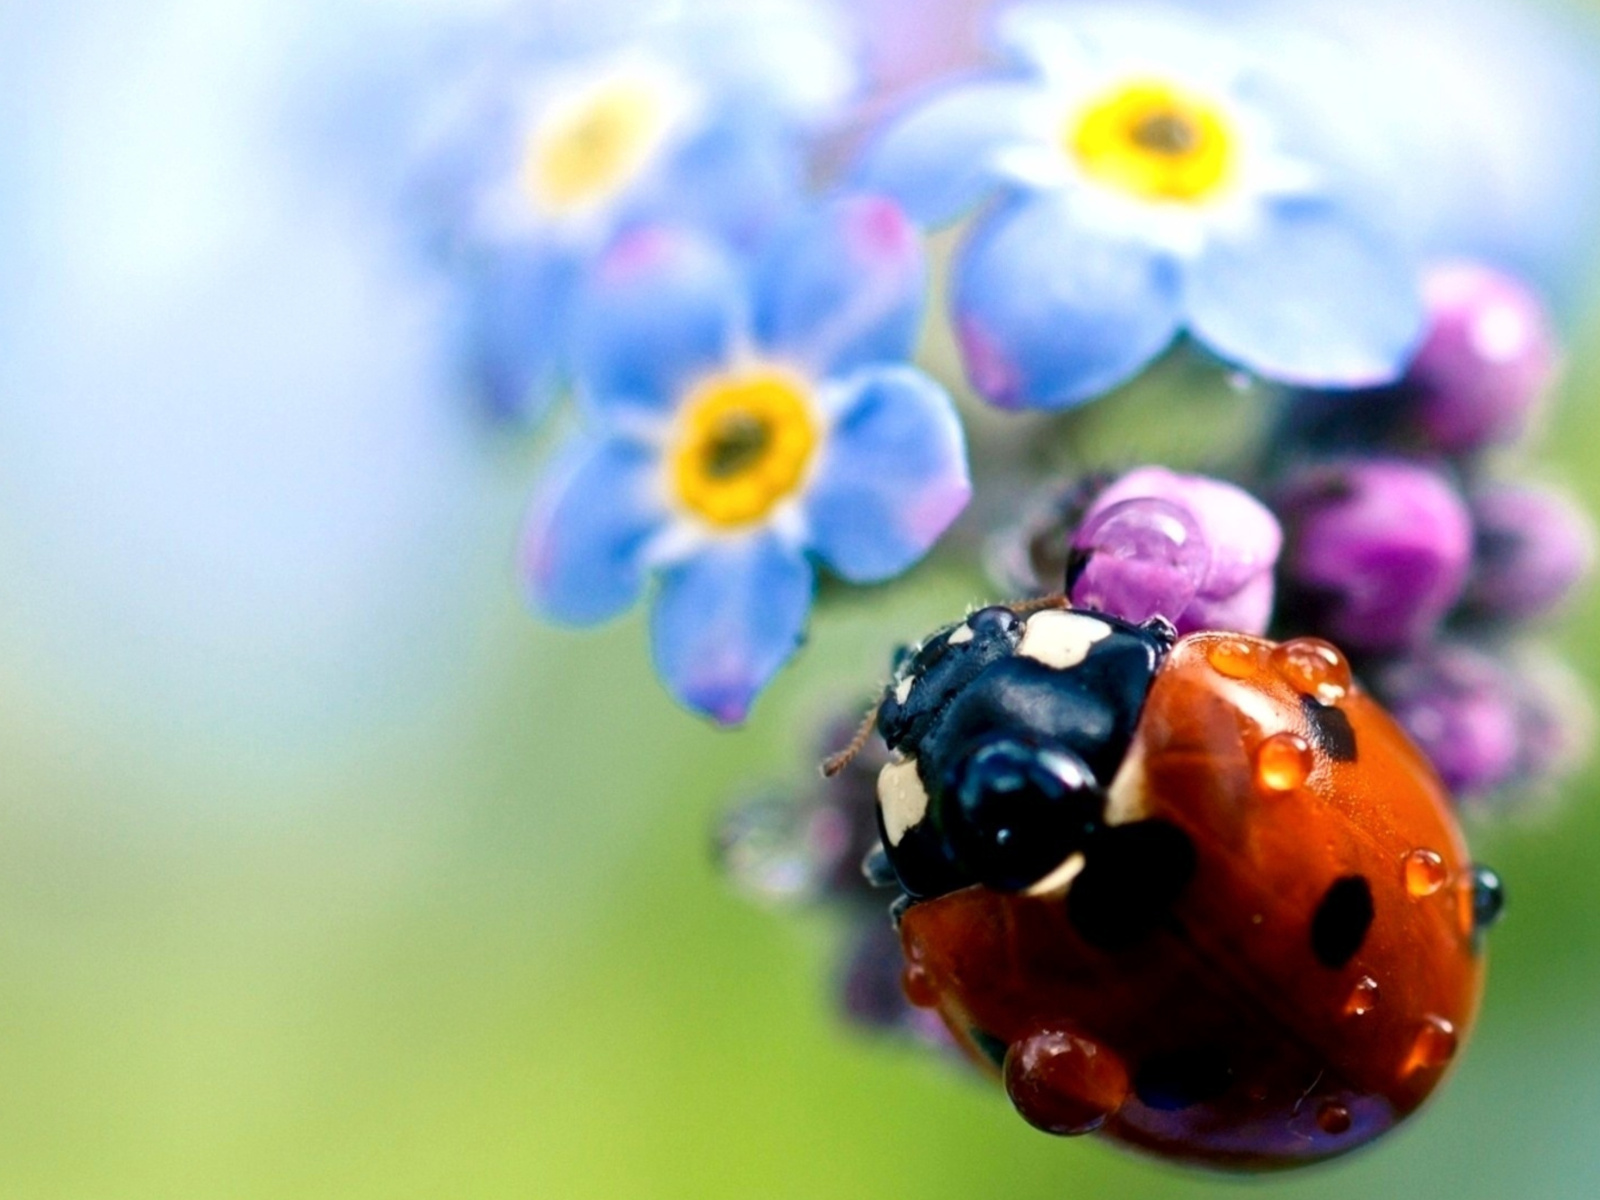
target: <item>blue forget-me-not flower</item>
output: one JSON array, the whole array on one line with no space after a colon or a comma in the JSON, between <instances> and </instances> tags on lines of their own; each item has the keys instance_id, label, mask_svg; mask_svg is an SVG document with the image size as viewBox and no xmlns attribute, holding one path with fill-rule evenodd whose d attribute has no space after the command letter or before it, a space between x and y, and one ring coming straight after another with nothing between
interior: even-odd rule
<instances>
[{"instance_id":1,"label":"blue forget-me-not flower","mask_svg":"<svg viewBox=\"0 0 1600 1200\"><path fill-rule=\"evenodd\" d=\"M1397 241L1370 219L1360 185L1338 166L1337 138L1321 138L1301 106L1236 44L1182 12L1036 3L1012 8L998 22L999 39L1018 66L1010 76L950 86L890 127L865 157L862 180L895 196L923 223L945 225L992 196L959 252L954 266L953 311L970 379L991 402L1008 407L1062 408L1082 402L1132 378L1184 330L1224 359L1264 376L1307 385L1349 387L1385 381L1400 373L1420 331L1421 313L1415 269Z\"/></svg>"},{"instance_id":2,"label":"blue forget-me-not flower","mask_svg":"<svg viewBox=\"0 0 1600 1200\"><path fill-rule=\"evenodd\" d=\"M539 416L569 380L570 309L584 277L616 236L643 222L667 221L699 226L742 246L754 244L799 202L806 134L835 115L854 88L855 68L843 38L823 8L780 0L698 6L690 16L640 1L596 0L606 20L588 12L580 30L549 16L440 102L417 190L467 295L466 347L472 380L493 413L530 419Z\"/></svg>"},{"instance_id":3,"label":"blue forget-me-not flower","mask_svg":"<svg viewBox=\"0 0 1600 1200\"><path fill-rule=\"evenodd\" d=\"M574 317L574 365L585 426L559 456L532 507L522 546L521 571L531 602L549 618L582 624L604 621L632 605L656 573L651 632L656 671L679 701L726 724L742 721L754 697L799 646L814 593L814 559L847 582L875 582L898 575L922 557L966 505L970 491L964 436L949 396L934 380L907 364L923 311L926 277L919 237L903 213L886 198L860 195L838 198L780 230L753 263L683 227L644 227L623 236L600 262Z\"/></svg>"}]
</instances>

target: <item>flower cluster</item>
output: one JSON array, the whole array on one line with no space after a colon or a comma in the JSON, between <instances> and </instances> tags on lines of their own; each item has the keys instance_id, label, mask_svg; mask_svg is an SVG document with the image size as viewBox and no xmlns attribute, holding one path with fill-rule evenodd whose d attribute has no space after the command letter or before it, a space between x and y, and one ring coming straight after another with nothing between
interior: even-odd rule
<instances>
[{"instance_id":1,"label":"flower cluster","mask_svg":"<svg viewBox=\"0 0 1600 1200\"><path fill-rule=\"evenodd\" d=\"M1517 477L1515 453L1549 391L1557 356L1551 323L1537 297L1515 280L1480 264L1453 262L1434 266L1424 278L1429 314L1428 335L1405 377L1392 388L1336 398L1305 396L1292 399L1283 420L1300 433L1300 446L1274 470L1270 486L1290 533L1282 623L1326 636L1355 656L1375 693L1390 706L1460 799L1484 800L1515 786L1558 777L1573 766L1589 721L1583 690L1530 646L1530 631L1560 608L1592 568L1596 538L1588 516L1560 490ZM1330 421L1329 405L1342 405L1347 416Z\"/></svg>"},{"instance_id":2,"label":"flower cluster","mask_svg":"<svg viewBox=\"0 0 1600 1200\"><path fill-rule=\"evenodd\" d=\"M1002 407L1061 409L1100 395L1137 374L1182 331L1230 362L1275 379L1325 386L1357 386L1391 380L1419 334L1421 317L1414 268L1401 241L1385 229L1362 179L1342 159L1332 130L1320 130L1287 101L1293 86L1238 42L1178 14L1024 3L1004 13L996 33L1013 69L1001 77L953 86L887 129L862 166L862 180L902 199L917 218L937 227L988 201L957 253L953 269L954 317L969 378L981 395Z\"/></svg>"},{"instance_id":3,"label":"flower cluster","mask_svg":"<svg viewBox=\"0 0 1600 1200\"><path fill-rule=\"evenodd\" d=\"M1590 719L1586 695L1537 640L1591 571L1596 540L1588 515L1532 465L1540 418L1559 384L1557 319L1536 283L1488 260L1456 226L1405 227L1375 146L1394 130L1343 128L1329 118L1349 94L1315 94L1323 74L1262 30L1170 10L1025 2L998 8L990 70L944 81L864 137L829 211L879 212L940 238L948 310L927 344L953 346L964 377L957 398L1016 414L972 426L977 502L944 552L975 567L974 600L1057 597L1137 623L1163 616L1180 632L1230 630L1279 638L1320 637L1342 648L1363 684L1399 719L1461 805L1502 812L1557 781L1586 751ZM733 811L718 842L730 878L764 902L828 903L851 929L840 974L842 1006L855 1020L949 1046L897 988L901 952L883 923L872 784L885 750L870 737L836 778L765 795ZM1202 437L1181 465L1138 461L1123 442L1106 449L1083 405L1135 381L1146 419L1185 429L1193 381L1228 394L1242 431L1222 442ZM855 519L881 525L883 509L862 505L813 525L807 552L847 579L886 578L926 551L966 498L951 450L922 480L940 515L870 577L832 555L831 540ZM795 250L786 287L842 314L859 307L837 252L822 266ZM897 435L914 458L926 457L936 403L930 390L918 433ZM824 742L836 751L863 705L842 704ZM581 519L547 508L554 536L585 536ZM909 325L894 344L895 357L911 354Z\"/></svg>"},{"instance_id":4,"label":"flower cluster","mask_svg":"<svg viewBox=\"0 0 1600 1200\"><path fill-rule=\"evenodd\" d=\"M482 51L435 105L438 111L425 132L416 187L421 222L463 294L465 373L490 413L527 421L539 418L574 380L572 308L585 280L618 235L659 220L686 223L742 248L757 244L801 202L806 146L812 133L840 118L855 84L855 65L832 24L799 0L753 0L737 5L703 6L690 18L647 0L597 0L578 13L535 6L526 25L486 30Z\"/></svg>"},{"instance_id":5,"label":"flower cluster","mask_svg":"<svg viewBox=\"0 0 1600 1200\"><path fill-rule=\"evenodd\" d=\"M1506 455L1524 440L1552 382L1557 354L1549 316L1525 285L1481 264L1450 262L1426 270L1427 335L1402 379L1378 390L1286 392L1257 452L1238 461L1229 480L1179 475L1156 466L1053 487L1034 518L1004 536L994 557L998 583L1016 592L1044 594L1065 588L1075 603L1137 620L1162 612L1184 632L1204 628L1324 638L1341 648L1430 757L1455 796L1466 802L1528 793L1528 785L1558 778L1575 764L1590 720L1583 690L1528 643L1541 620L1557 612L1592 568L1596 538L1588 516L1560 490L1511 477Z\"/></svg>"},{"instance_id":6,"label":"flower cluster","mask_svg":"<svg viewBox=\"0 0 1600 1200\"><path fill-rule=\"evenodd\" d=\"M814 589L813 556L844 580L869 583L901 573L924 553L965 506L969 492L962 430L944 390L905 360L918 323L922 274L918 244L893 204L859 195L835 201L799 222L753 263L740 264L723 248L689 231L651 225L616 242L595 270L574 318L574 347L585 421L534 501L523 542L521 573L535 607L555 618L583 624L605 619L634 603L650 570L661 575L651 617L658 674L682 702L727 724L742 720L755 694L799 645Z\"/></svg>"},{"instance_id":7,"label":"flower cluster","mask_svg":"<svg viewBox=\"0 0 1600 1200\"><path fill-rule=\"evenodd\" d=\"M992 598L1064 593L1075 606L1196 629L1323 637L1342 647L1464 800L1505 793L1572 760L1583 705L1532 666L1525 631L1556 609L1589 569L1589 521L1561 494L1509 474L1556 373L1555 323L1533 283L1467 257L1475 247L1393 200L1404 133L1353 102L1304 32L1143 6L1024 2L994 6L990 57L877 119L885 106L845 25L789 0L677 10L608 0L581 27L520 31L459 92L419 181L434 243L464 297L467 370L488 410L529 422L568 400L567 433L539 478L518 556L522 586L537 613L568 625L604 622L647 598L656 673L679 702L721 723L736 724L801 644L817 596L843 603L849 589L817 589L818 573L864 585L901 576L934 550L987 571ZM1249 428L1199 473L1099 448L1082 406L1130 385L1164 392L1162 420L1182 427L1187 385L1198 376L1236 381ZM970 456L962 404L1020 413L975 425ZM935 377L946 343L959 357L961 380Z\"/></svg>"}]
</instances>

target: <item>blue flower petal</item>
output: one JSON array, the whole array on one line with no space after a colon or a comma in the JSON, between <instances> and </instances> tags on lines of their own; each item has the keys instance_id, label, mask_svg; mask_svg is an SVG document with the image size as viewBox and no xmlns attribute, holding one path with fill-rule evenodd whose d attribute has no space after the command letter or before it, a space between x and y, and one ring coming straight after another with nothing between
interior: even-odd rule
<instances>
[{"instance_id":1,"label":"blue flower petal","mask_svg":"<svg viewBox=\"0 0 1600 1200\"><path fill-rule=\"evenodd\" d=\"M1157 248L1107 231L1083 228L1062 197L1043 195L1016 202L979 223L958 256L953 307L968 374L973 386L994 404L1009 408L1065 408L1106 392L1133 376L1170 342L1178 327L1180 290L1174 264Z\"/></svg>"},{"instance_id":2,"label":"blue flower petal","mask_svg":"<svg viewBox=\"0 0 1600 1200\"><path fill-rule=\"evenodd\" d=\"M574 369L581 396L601 421L633 410L662 415L670 412L683 389L698 375L727 360L746 321L744 312L746 281L729 256L711 241L681 228L647 225L623 235L602 257L580 299L574 319Z\"/></svg>"},{"instance_id":3,"label":"blue flower petal","mask_svg":"<svg viewBox=\"0 0 1600 1200\"><path fill-rule=\"evenodd\" d=\"M467 299L465 356L471 382L492 417L533 422L545 413L565 380L570 333L568 310L577 287L575 265L567 256L541 248L502 248L476 255L464 265Z\"/></svg>"},{"instance_id":4,"label":"blue flower petal","mask_svg":"<svg viewBox=\"0 0 1600 1200\"><path fill-rule=\"evenodd\" d=\"M1248 13L1234 13L1228 19L1228 36L1200 14L1175 4L1112 2L1063 4L1053 0L1007 6L995 23L996 41L1004 52L1049 76L1064 79L1080 78L1096 64L1111 64L1160 76L1176 71L1186 78L1201 76L1219 80L1235 77L1248 61L1245 48L1251 44Z\"/></svg>"},{"instance_id":5,"label":"blue flower petal","mask_svg":"<svg viewBox=\"0 0 1600 1200\"><path fill-rule=\"evenodd\" d=\"M762 533L744 539L714 542L694 556L663 573L651 620L653 657L658 675L679 702L726 725L742 721L755 697L801 643L814 589L813 570L803 556L771 534Z\"/></svg>"},{"instance_id":6,"label":"blue flower petal","mask_svg":"<svg viewBox=\"0 0 1600 1200\"><path fill-rule=\"evenodd\" d=\"M971 492L963 429L948 394L938 383L912 367L869 369L847 382L850 392L834 422L805 502L812 547L835 573L852 583L870 583L898 575L922 558L966 506Z\"/></svg>"},{"instance_id":7,"label":"blue flower petal","mask_svg":"<svg viewBox=\"0 0 1600 1200\"><path fill-rule=\"evenodd\" d=\"M1350 388L1388 383L1402 373L1422 331L1423 313L1415 264L1398 246L1356 224L1342 210L1325 203L1291 202L1277 206L1244 238L1214 241L1194 266L1187 287L1188 318L1193 335L1221 356L1269 378L1307 386Z\"/></svg>"},{"instance_id":8,"label":"blue flower petal","mask_svg":"<svg viewBox=\"0 0 1600 1200\"><path fill-rule=\"evenodd\" d=\"M644 582L643 552L666 519L656 488L659 461L654 452L623 440L583 438L570 443L549 471L528 513L519 554L519 572L530 603L548 618L574 624L594 624L624 612L638 597Z\"/></svg>"},{"instance_id":9,"label":"blue flower petal","mask_svg":"<svg viewBox=\"0 0 1600 1200\"><path fill-rule=\"evenodd\" d=\"M1033 112L1040 102L1040 89L1029 84L1009 81L991 81L954 86L913 109L888 127L867 150L853 181L856 187L893 196L917 222L935 227L951 223L977 204L1005 178L999 161L1003 150L1035 139Z\"/></svg>"},{"instance_id":10,"label":"blue flower petal","mask_svg":"<svg viewBox=\"0 0 1600 1200\"><path fill-rule=\"evenodd\" d=\"M694 75L716 93L722 108L752 110L798 125L816 125L835 118L859 84L859 68L854 55L855 46L838 11L806 0L699 0L678 18L680 54L692 66Z\"/></svg>"},{"instance_id":11,"label":"blue flower petal","mask_svg":"<svg viewBox=\"0 0 1600 1200\"><path fill-rule=\"evenodd\" d=\"M911 354L921 321L926 285L926 271L920 236L894 201L879 196L849 196L832 201L788 228L761 262L757 277L757 339L764 347L796 360L818 375L837 374L869 363L902 360Z\"/></svg>"},{"instance_id":12,"label":"blue flower petal","mask_svg":"<svg viewBox=\"0 0 1600 1200\"><path fill-rule=\"evenodd\" d=\"M1076 65L1095 56L1084 40L1082 25L1083 5L1068 9L1057 3L1018 3L1006 7L993 21L993 39L998 48L1008 56L1037 70L1047 72L1059 69L1064 62Z\"/></svg>"},{"instance_id":13,"label":"blue flower petal","mask_svg":"<svg viewBox=\"0 0 1600 1200\"><path fill-rule=\"evenodd\" d=\"M804 193L802 159L796 139L764 119L745 119L742 114L729 114L679 149L641 192L631 208L641 215L666 219L712 232L743 250L755 247L798 205Z\"/></svg>"}]
</instances>

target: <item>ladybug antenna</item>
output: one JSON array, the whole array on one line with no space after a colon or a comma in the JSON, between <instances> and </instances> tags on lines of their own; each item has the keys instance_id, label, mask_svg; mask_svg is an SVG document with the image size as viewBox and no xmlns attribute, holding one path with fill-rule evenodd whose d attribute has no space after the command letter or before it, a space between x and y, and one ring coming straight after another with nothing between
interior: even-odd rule
<instances>
[{"instance_id":1,"label":"ladybug antenna","mask_svg":"<svg viewBox=\"0 0 1600 1200\"><path fill-rule=\"evenodd\" d=\"M825 759L821 765L821 773L826 778L833 778L845 769L863 749L872 735L882 703L881 697L866 714L850 743L841 750Z\"/></svg>"},{"instance_id":2,"label":"ladybug antenna","mask_svg":"<svg viewBox=\"0 0 1600 1200\"><path fill-rule=\"evenodd\" d=\"M1005 606L1020 615L1051 609L1068 609L1072 607L1067 595L1058 593L1010 603Z\"/></svg>"}]
</instances>

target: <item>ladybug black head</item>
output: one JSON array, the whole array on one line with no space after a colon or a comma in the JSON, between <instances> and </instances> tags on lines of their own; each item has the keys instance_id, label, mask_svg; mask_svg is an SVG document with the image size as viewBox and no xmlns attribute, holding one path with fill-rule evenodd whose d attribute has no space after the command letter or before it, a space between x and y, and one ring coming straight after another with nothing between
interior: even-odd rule
<instances>
[{"instance_id":1,"label":"ladybug black head","mask_svg":"<svg viewBox=\"0 0 1600 1200\"><path fill-rule=\"evenodd\" d=\"M1099 614L1054 607L1029 613L993 606L939 632L901 658L880 708L877 727L896 757L879 778L879 816L885 851L906 893L921 898L978 882L1004 890L1021 890L1049 874L1082 845L1103 816L1104 792L1122 762L1152 679L1175 636L1165 621L1140 628Z\"/></svg>"},{"instance_id":2,"label":"ladybug black head","mask_svg":"<svg viewBox=\"0 0 1600 1200\"><path fill-rule=\"evenodd\" d=\"M897 656L894 675L885 692L877 717L878 730L891 750L920 744L946 706L990 664L1013 654L1024 633L1025 620L1009 607L993 606L976 611L964 621L940 630L914 648L903 649Z\"/></svg>"}]
</instances>

